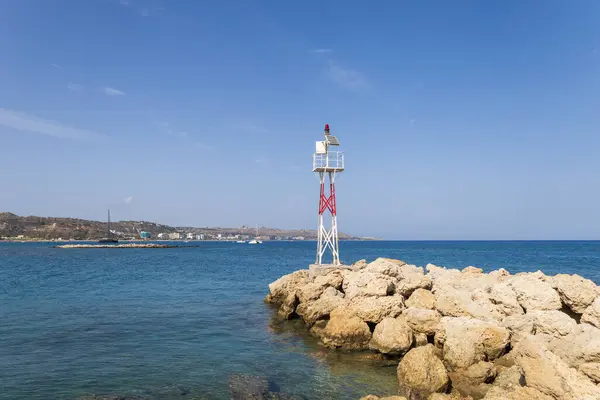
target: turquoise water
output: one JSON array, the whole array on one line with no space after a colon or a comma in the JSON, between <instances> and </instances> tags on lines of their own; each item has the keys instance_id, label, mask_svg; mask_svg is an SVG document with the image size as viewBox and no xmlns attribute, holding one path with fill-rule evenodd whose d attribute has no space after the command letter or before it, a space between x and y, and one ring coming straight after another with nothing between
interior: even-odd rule
<instances>
[{"instance_id":1,"label":"turquoise water","mask_svg":"<svg viewBox=\"0 0 600 400\"><path fill-rule=\"evenodd\" d=\"M0 399L72 399L89 394L143 395L155 399L228 399L228 380L232 374L249 374L267 377L273 389L303 398L356 399L368 393L389 394L396 389L395 368L366 354L354 355L323 350L295 323L282 325L272 320L273 311L263 303L269 283L282 275L307 266L313 260L315 244L308 242L266 242L257 246L229 243L202 243L200 248L158 249L55 249L46 244L0 244ZM420 265L430 262L451 267L480 266L487 270L503 267L513 272L543 270L547 273L578 273L600 283L600 242L341 242L342 258L346 261L383 256L397 258Z\"/></svg>"}]
</instances>

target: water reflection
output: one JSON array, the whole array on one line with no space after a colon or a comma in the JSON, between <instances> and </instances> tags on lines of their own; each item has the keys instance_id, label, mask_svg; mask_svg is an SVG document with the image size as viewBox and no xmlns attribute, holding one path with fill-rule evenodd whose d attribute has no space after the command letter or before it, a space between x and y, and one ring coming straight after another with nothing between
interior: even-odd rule
<instances>
[{"instance_id":1,"label":"water reflection","mask_svg":"<svg viewBox=\"0 0 600 400\"><path fill-rule=\"evenodd\" d=\"M314 377L324 385L331 384L331 374L342 379L337 380L342 384L349 386L379 388L379 395L391 395L396 394L398 390L396 369L399 361L397 358L388 358L378 353L368 351L356 352L329 349L321 345L315 337L311 335L303 322L298 319L283 321L273 313L268 325L268 329L272 336L271 340L285 345L289 352L301 352L316 361L317 365Z\"/></svg>"}]
</instances>

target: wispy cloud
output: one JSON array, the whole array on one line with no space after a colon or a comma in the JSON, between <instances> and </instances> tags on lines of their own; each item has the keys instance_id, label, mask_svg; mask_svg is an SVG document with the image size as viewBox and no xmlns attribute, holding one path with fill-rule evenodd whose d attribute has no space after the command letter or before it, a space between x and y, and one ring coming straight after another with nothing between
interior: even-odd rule
<instances>
[{"instance_id":1,"label":"wispy cloud","mask_svg":"<svg viewBox=\"0 0 600 400\"><path fill-rule=\"evenodd\" d=\"M312 53L331 53L332 51L332 49L322 48L318 48L320 49L313 49L309 51Z\"/></svg>"},{"instance_id":2,"label":"wispy cloud","mask_svg":"<svg viewBox=\"0 0 600 400\"><path fill-rule=\"evenodd\" d=\"M54 121L42 119L34 116L19 112L0 108L0 125L20 131L28 132L60 138L67 139L85 139L100 138L104 136L84 129L73 128Z\"/></svg>"},{"instance_id":3,"label":"wispy cloud","mask_svg":"<svg viewBox=\"0 0 600 400\"><path fill-rule=\"evenodd\" d=\"M125 197L124 200L125 204L131 204L134 198L132 197L134 196L127 196L129 197Z\"/></svg>"},{"instance_id":4,"label":"wispy cloud","mask_svg":"<svg viewBox=\"0 0 600 400\"><path fill-rule=\"evenodd\" d=\"M417 121L417 119L411 119L410 121L410 125L415 125Z\"/></svg>"},{"instance_id":5,"label":"wispy cloud","mask_svg":"<svg viewBox=\"0 0 600 400\"><path fill-rule=\"evenodd\" d=\"M164 121L159 124L155 119L155 121L160 127L162 131L165 135L176 137L180 140L184 140L191 145L199 149L204 150L211 151L215 149L211 146L206 144L198 141L191 135L188 134L188 132L175 129L169 122ZM151 113L150 115L154 120L154 117Z\"/></svg>"},{"instance_id":6,"label":"wispy cloud","mask_svg":"<svg viewBox=\"0 0 600 400\"><path fill-rule=\"evenodd\" d=\"M370 85L367 79L361 72L351 69L342 67L333 61L329 61L326 71L327 77L333 82L339 86L347 89L356 90L367 88Z\"/></svg>"},{"instance_id":7,"label":"wispy cloud","mask_svg":"<svg viewBox=\"0 0 600 400\"><path fill-rule=\"evenodd\" d=\"M162 122L161 125L163 129L163 131L166 135L175 136L184 139L188 137L188 136L187 132L183 131L179 131L175 129L167 122Z\"/></svg>"},{"instance_id":8,"label":"wispy cloud","mask_svg":"<svg viewBox=\"0 0 600 400\"><path fill-rule=\"evenodd\" d=\"M265 158L261 158L263 157L255 159L255 163L260 164L265 164L269 161Z\"/></svg>"},{"instance_id":9,"label":"wispy cloud","mask_svg":"<svg viewBox=\"0 0 600 400\"><path fill-rule=\"evenodd\" d=\"M104 86L103 91L106 95L113 96L124 96L126 93L120 90L110 87L105 87Z\"/></svg>"},{"instance_id":10,"label":"wispy cloud","mask_svg":"<svg viewBox=\"0 0 600 400\"><path fill-rule=\"evenodd\" d=\"M74 91L79 91L84 89L84 86L80 84L74 83L68 83L67 86L68 89Z\"/></svg>"},{"instance_id":11,"label":"wispy cloud","mask_svg":"<svg viewBox=\"0 0 600 400\"><path fill-rule=\"evenodd\" d=\"M57 69L63 70L64 68L61 66L57 64L53 63L52 62L51 66Z\"/></svg>"}]
</instances>

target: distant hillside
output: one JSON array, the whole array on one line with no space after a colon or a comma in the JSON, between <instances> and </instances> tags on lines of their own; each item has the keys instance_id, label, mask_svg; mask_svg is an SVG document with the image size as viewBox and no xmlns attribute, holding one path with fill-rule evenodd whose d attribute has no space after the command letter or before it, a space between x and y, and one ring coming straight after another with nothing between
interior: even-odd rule
<instances>
[{"instance_id":1,"label":"distant hillside","mask_svg":"<svg viewBox=\"0 0 600 400\"><path fill-rule=\"evenodd\" d=\"M107 222L92 221L80 219L30 216L23 217L7 212L0 212L0 237L14 237L21 235L32 238L49 239L61 238L66 239L72 238L77 240L94 239L98 239L107 236ZM177 232L175 228L150 222L142 221L121 221L117 222L111 222L111 230L123 233L123 236L138 236L137 230L151 232L153 235L162 232Z\"/></svg>"},{"instance_id":2,"label":"distant hillside","mask_svg":"<svg viewBox=\"0 0 600 400\"><path fill-rule=\"evenodd\" d=\"M16 237L22 235L27 238L50 239L58 239L93 240L107 236L107 223L80 219L30 216L24 217L6 212L0 212L0 238ZM220 234L224 236L235 235L255 235L255 228L246 227L234 228L215 228L173 227L146 221L120 221L111 223L111 230L117 233L122 238L139 237L139 231L150 232L155 239L159 233L185 233L204 234L210 237ZM259 236L302 237L306 239L316 239L316 230L288 230L264 227L259 227ZM359 239L346 234L339 233L340 239Z\"/></svg>"},{"instance_id":3,"label":"distant hillside","mask_svg":"<svg viewBox=\"0 0 600 400\"><path fill-rule=\"evenodd\" d=\"M212 235L221 234L225 236L234 235L243 235L256 236L256 228L243 226L238 228L231 228L209 227L200 228L192 227L179 227L175 229L180 232L191 232L195 234L205 234ZM258 227L258 236L283 237L303 237L306 239L317 239L317 230L295 229L284 229L264 227ZM357 237L343 233L339 233L339 239L360 239Z\"/></svg>"}]
</instances>

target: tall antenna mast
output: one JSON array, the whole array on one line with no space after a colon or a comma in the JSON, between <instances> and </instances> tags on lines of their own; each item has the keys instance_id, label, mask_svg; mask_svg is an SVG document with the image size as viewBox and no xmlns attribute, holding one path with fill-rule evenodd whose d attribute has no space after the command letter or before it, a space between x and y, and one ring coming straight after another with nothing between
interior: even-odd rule
<instances>
[{"instance_id":1,"label":"tall antenna mast","mask_svg":"<svg viewBox=\"0 0 600 400\"><path fill-rule=\"evenodd\" d=\"M335 181L336 175L344 171L344 153L339 151L331 151L329 146L339 146L340 144L336 137L330 135L330 129L327 123L324 130L325 140L316 142L316 151L313 157L313 171L319 180L320 184L320 196L318 214L318 224L317 251L315 264L322 265L324 253L329 249L332 257L331 265L340 265L339 244L337 221L337 209L335 189ZM327 210L331 215L331 225L327 228L324 223L324 214ZM329 182L329 193L327 194L325 184L327 178Z\"/></svg>"}]
</instances>

